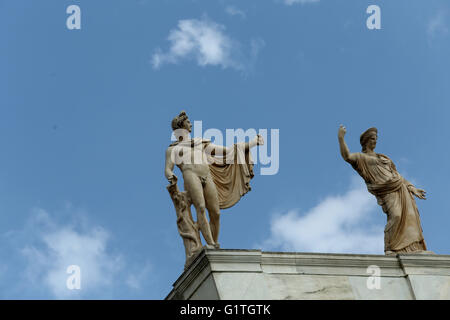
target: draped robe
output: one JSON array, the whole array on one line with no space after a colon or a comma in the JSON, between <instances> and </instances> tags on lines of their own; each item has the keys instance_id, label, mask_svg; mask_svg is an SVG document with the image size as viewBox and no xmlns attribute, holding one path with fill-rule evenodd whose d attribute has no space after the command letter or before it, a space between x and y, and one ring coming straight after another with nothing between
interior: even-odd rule
<instances>
[{"instance_id":1,"label":"draped robe","mask_svg":"<svg viewBox=\"0 0 450 320\"><path fill-rule=\"evenodd\" d=\"M415 201L414 196L410 190L412 185L400 175L391 159L383 154L369 155L365 153L356 153L356 161L352 166L365 181L368 191L376 197L378 203L382 208L383 212L387 214L387 223L385 229L385 251L391 251L399 253L427 250L422 231L419 213Z\"/></svg>"},{"instance_id":2,"label":"draped robe","mask_svg":"<svg viewBox=\"0 0 450 320\"><path fill-rule=\"evenodd\" d=\"M225 209L231 207L237 203L247 192L251 190L250 181L254 176L252 158L249 150L245 151L244 148L244 143L233 144L232 150L224 157L211 157L211 162L209 166L210 172L217 189L220 209ZM231 158L234 160L227 161Z\"/></svg>"}]
</instances>

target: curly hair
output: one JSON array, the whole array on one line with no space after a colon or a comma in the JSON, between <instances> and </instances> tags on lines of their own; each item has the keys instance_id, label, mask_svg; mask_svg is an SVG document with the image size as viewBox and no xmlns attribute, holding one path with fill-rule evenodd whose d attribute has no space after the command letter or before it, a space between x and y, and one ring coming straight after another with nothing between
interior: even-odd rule
<instances>
[{"instance_id":1,"label":"curly hair","mask_svg":"<svg viewBox=\"0 0 450 320\"><path fill-rule=\"evenodd\" d=\"M179 115L174 118L171 123L172 130L183 129L184 127L184 120L185 122L188 118L188 117L185 111L181 111Z\"/></svg>"}]
</instances>

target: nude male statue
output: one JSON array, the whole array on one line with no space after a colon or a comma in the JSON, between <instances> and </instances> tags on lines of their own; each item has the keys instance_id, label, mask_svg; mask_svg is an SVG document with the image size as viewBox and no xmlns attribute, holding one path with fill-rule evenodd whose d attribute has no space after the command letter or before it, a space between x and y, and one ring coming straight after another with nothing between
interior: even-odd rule
<instances>
[{"instance_id":1,"label":"nude male statue","mask_svg":"<svg viewBox=\"0 0 450 320\"><path fill-rule=\"evenodd\" d=\"M225 156L239 151L236 145L232 148L212 144L209 140L199 138L189 139L192 125L184 111L172 120L172 127L177 141L171 144L166 151L165 170L165 176L171 184L176 184L177 178L173 171L175 163L182 172L184 183L184 189L188 193L197 213L197 220L198 226L209 248L219 248L220 209L231 207L246 193L250 190L249 182L253 175L252 165L249 160L249 149L264 143L263 138L259 135L249 142L240 144L241 149L246 155L244 163L236 163L230 164L210 162L216 156ZM210 221L208 222L206 215L207 209ZM236 161L236 153L233 157Z\"/></svg>"}]
</instances>

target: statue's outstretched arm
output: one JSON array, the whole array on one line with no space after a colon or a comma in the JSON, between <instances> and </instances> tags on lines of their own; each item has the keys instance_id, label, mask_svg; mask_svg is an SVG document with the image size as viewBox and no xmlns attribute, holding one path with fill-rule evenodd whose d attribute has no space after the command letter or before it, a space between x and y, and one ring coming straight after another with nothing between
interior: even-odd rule
<instances>
[{"instance_id":1,"label":"statue's outstretched arm","mask_svg":"<svg viewBox=\"0 0 450 320\"><path fill-rule=\"evenodd\" d=\"M346 128L342 125L341 125L338 132L338 140L339 142L341 155L343 159L351 164L357 163L356 162L356 155L352 153L350 153L349 149L345 141L344 137L346 133Z\"/></svg>"},{"instance_id":2,"label":"statue's outstretched arm","mask_svg":"<svg viewBox=\"0 0 450 320\"><path fill-rule=\"evenodd\" d=\"M227 147L213 144L211 143L210 142L206 148L207 153L213 156L217 155L220 156L224 156L233 150L232 149L232 148Z\"/></svg>"},{"instance_id":3,"label":"statue's outstretched arm","mask_svg":"<svg viewBox=\"0 0 450 320\"><path fill-rule=\"evenodd\" d=\"M264 145L264 140L262 136L258 134L254 139L249 142L245 144L245 151L247 151L252 148L258 145Z\"/></svg>"},{"instance_id":4,"label":"statue's outstretched arm","mask_svg":"<svg viewBox=\"0 0 450 320\"><path fill-rule=\"evenodd\" d=\"M228 147L217 145L210 143L206 148L207 152L211 155L213 156L215 155L224 156L229 153L233 151L233 147ZM262 145L264 144L264 140L261 135L257 135L254 139L250 141L245 143L244 146L245 151L247 151L252 148L258 145Z\"/></svg>"}]
</instances>

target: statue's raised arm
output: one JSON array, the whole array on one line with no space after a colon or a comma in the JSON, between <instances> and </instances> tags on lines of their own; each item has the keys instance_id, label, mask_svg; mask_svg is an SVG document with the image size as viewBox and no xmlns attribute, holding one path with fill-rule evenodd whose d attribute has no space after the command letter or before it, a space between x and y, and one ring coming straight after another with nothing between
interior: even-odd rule
<instances>
[{"instance_id":1,"label":"statue's raised arm","mask_svg":"<svg viewBox=\"0 0 450 320\"><path fill-rule=\"evenodd\" d=\"M340 125L338 132L338 140L339 142L341 155L345 161L349 162L350 164L354 164L356 161L356 155L351 153L350 152L344 138L346 133L346 129L344 125Z\"/></svg>"}]
</instances>

